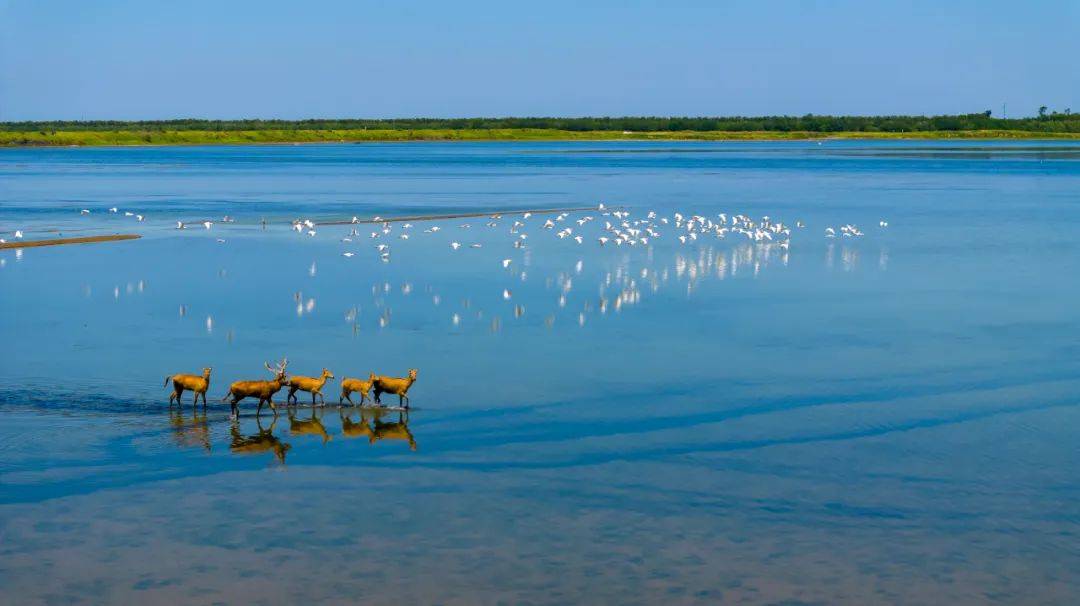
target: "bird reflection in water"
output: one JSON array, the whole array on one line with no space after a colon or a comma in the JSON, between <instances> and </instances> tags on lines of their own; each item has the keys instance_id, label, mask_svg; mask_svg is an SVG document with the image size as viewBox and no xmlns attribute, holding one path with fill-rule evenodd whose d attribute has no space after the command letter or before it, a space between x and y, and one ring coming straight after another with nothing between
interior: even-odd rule
<instances>
[{"instance_id":1,"label":"bird reflection in water","mask_svg":"<svg viewBox=\"0 0 1080 606\"><path fill-rule=\"evenodd\" d=\"M398 414L398 420L394 422L383 422L381 418L386 415L387 411L376 409L361 409L361 415L359 421L353 422L349 414L342 408L340 412L343 435L347 437L367 437L370 445L382 440L402 440L408 443L410 450L417 451L417 445L414 437L408 426L409 420L407 411L401 410Z\"/></svg>"},{"instance_id":2,"label":"bird reflection in water","mask_svg":"<svg viewBox=\"0 0 1080 606\"><path fill-rule=\"evenodd\" d=\"M177 445L181 447L202 447L209 453L211 449L210 429L206 413L192 412L191 418L185 418L183 408L179 407L174 409L170 407L169 417L173 438Z\"/></svg>"},{"instance_id":3,"label":"bird reflection in water","mask_svg":"<svg viewBox=\"0 0 1080 606\"><path fill-rule=\"evenodd\" d=\"M244 435L240 433L238 420L233 421L231 427L232 440L230 446L230 450L235 453L248 454L260 453L269 451L273 452L278 461L284 464L287 451L291 448L290 444L283 442L273 434L276 418L267 430L262 427L260 419L256 417L258 432L252 435Z\"/></svg>"}]
</instances>

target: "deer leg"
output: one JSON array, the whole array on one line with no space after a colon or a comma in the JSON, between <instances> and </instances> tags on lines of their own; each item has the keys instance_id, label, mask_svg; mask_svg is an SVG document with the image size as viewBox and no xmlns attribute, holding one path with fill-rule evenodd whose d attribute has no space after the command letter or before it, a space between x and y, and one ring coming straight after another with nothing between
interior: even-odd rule
<instances>
[{"instance_id":1,"label":"deer leg","mask_svg":"<svg viewBox=\"0 0 1080 606\"><path fill-rule=\"evenodd\" d=\"M267 398L267 401L270 407L273 412L275 417L278 415L276 408L271 396L271 398Z\"/></svg>"},{"instance_id":2,"label":"deer leg","mask_svg":"<svg viewBox=\"0 0 1080 606\"><path fill-rule=\"evenodd\" d=\"M289 394L288 392L287 399L287 404L292 403L292 401L296 399L295 394L298 388L294 387L290 387Z\"/></svg>"},{"instance_id":3,"label":"deer leg","mask_svg":"<svg viewBox=\"0 0 1080 606\"><path fill-rule=\"evenodd\" d=\"M316 404L316 391L313 391L309 393L311 393L312 404L313 408Z\"/></svg>"},{"instance_id":4,"label":"deer leg","mask_svg":"<svg viewBox=\"0 0 1080 606\"><path fill-rule=\"evenodd\" d=\"M353 402L351 399L349 391L343 390L342 395L339 399L339 406L341 403L342 405L344 400L348 400L351 406L352 404L353 406Z\"/></svg>"}]
</instances>

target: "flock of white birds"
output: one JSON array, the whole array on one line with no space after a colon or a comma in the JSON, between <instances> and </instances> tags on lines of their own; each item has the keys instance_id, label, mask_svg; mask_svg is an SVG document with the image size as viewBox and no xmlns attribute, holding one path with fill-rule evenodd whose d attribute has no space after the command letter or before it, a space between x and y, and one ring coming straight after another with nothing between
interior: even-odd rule
<instances>
[{"instance_id":1,"label":"flock of white birds","mask_svg":"<svg viewBox=\"0 0 1080 606\"><path fill-rule=\"evenodd\" d=\"M663 216L651 210L638 217L628 210L608 208L602 203L593 210L573 219L570 212L561 212L540 222L531 211L512 215L514 219L502 222L502 213L492 214L483 225L488 228L508 227L507 233L514 249L526 248L530 236L527 230L532 228L558 239L583 245L587 237L601 246L644 246L669 234L683 246L704 238L723 240L729 238L752 243L772 243L784 251L790 247L792 231L806 228L802 221L796 221L793 226L766 216L756 219L741 213L719 213L714 217L678 212ZM369 222L378 226L367 235L380 259L390 262L393 238L406 243L415 232L413 224L405 221L398 228L393 221L375 217ZM856 225L849 223L838 227L826 227L824 233L825 238L858 238L865 234ZM310 219L297 219L292 222L292 230L310 237L316 237L318 224ZM348 245L361 237L360 218L353 216L349 233L340 240ZM476 241L467 244L463 237L451 239L447 244L452 251L468 248L481 248L483 244ZM438 224L422 230L422 234L436 234L442 229ZM463 235L474 226L470 222L457 226ZM341 255L351 259L357 253L346 249ZM589 229L590 224L603 225L599 231ZM512 259L501 260L504 268L512 263ZM889 224L882 219L878 226L883 229ZM210 229L210 222L205 222L206 229Z\"/></svg>"}]
</instances>

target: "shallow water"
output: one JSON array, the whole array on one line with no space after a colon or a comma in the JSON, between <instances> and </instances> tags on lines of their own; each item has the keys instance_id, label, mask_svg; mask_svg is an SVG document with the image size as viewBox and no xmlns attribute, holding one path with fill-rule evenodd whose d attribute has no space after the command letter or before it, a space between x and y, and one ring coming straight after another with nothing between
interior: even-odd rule
<instances>
[{"instance_id":1,"label":"shallow water","mask_svg":"<svg viewBox=\"0 0 1080 606\"><path fill-rule=\"evenodd\" d=\"M0 362L0 584L5 602L370 602L491 603L500 602L1069 603L1078 591L1080 366L1079 145L1059 142L830 142L821 143L509 143L0 150L0 233L23 229L27 238L138 232L140 241L0 251L0 329L8 353ZM680 243L670 223L645 246L598 245L606 215L576 211L547 231L540 213L525 220L526 248L513 248L512 209L594 206L600 202L632 213L768 216L793 226L790 249L731 236ZM233 380L269 378L262 362L285 356L296 375L332 370L324 409L301 408L257 415L248 399L236 424L220 398ZM341 379L373 372L401 376L418 367L409 414L336 408ZM503 211L503 216L416 222L371 240L376 224L319 226L313 238L290 230L289 220ZM213 366L208 410L168 406L165 375ZM827 239L824 228L854 222L865 237ZM554 236L566 225L584 242ZM373 247L390 245L386 263Z\"/></svg>"}]
</instances>

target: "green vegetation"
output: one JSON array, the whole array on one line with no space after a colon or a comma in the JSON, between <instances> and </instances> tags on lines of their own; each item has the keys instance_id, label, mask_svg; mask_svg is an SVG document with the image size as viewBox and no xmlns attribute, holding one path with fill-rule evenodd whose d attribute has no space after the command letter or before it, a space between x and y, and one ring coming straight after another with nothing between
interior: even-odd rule
<instances>
[{"instance_id":1,"label":"green vegetation","mask_svg":"<svg viewBox=\"0 0 1080 606\"><path fill-rule=\"evenodd\" d=\"M594 140L629 139L695 140L752 139L798 139L832 137L861 138L1080 138L1080 113L1052 112L1041 106L1037 117L1010 119L993 118L989 112L949 116L806 116L665 118L655 117L589 118L506 118L276 121L272 120L248 120L226 121L193 119L160 121L0 122L0 146L55 145L144 145L280 143L439 140Z\"/></svg>"}]
</instances>

